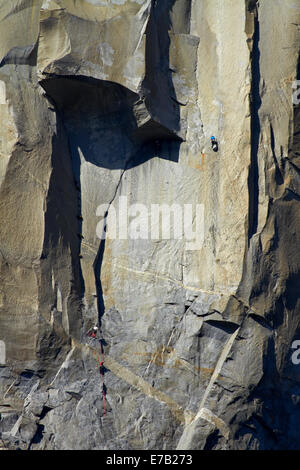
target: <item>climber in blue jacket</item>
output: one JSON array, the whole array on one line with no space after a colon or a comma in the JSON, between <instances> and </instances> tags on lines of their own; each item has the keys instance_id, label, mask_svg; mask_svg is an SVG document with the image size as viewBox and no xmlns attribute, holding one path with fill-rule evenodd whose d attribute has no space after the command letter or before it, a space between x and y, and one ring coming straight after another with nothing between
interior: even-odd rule
<instances>
[{"instance_id":1,"label":"climber in blue jacket","mask_svg":"<svg viewBox=\"0 0 300 470\"><path fill-rule=\"evenodd\" d=\"M215 137L213 136L211 136L211 143L213 151L216 152L218 151L218 143Z\"/></svg>"}]
</instances>

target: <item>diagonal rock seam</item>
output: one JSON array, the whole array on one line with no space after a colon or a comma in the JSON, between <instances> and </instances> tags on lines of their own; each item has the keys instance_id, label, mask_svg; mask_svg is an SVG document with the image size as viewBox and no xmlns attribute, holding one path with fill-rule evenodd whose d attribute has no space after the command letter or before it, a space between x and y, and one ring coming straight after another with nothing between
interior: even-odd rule
<instances>
[{"instance_id":1,"label":"diagonal rock seam","mask_svg":"<svg viewBox=\"0 0 300 470\"><path fill-rule=\"evenodd\" d=\"M180 423L184 425L186 430L190 424L194 423L197 419L201 418L210 423L215 425L227 440L229 436L229 430L226 424L210 410L203 406L207 396L202 399L201 405L197 415L188 410L186 410L167 395L149 384L149 383L119 363L109 355L104 355L104 365L114 374L147 396L156 400L166 405L170 410L173 415ZM232 344L238 332L235 332L227 342L218 361L216 368L208 387L208 393L216 379L229 352ZM55 380L71 358L76 349L79 348L83 351L92 352L98 354L100 353L90 346L79 343L73 339L72 344L72 348L65 361L61 366L58 372L49 387L53 386Z\"/></svg>"},{"instance_id":2,"label":"diagonal rock seam","mask_svg":"<svg viewBox=\"0 0 300 470\"><path fill-rule=\"evenodd\" d=\"M241 327L237 327L236 331L232 334L225 344L215 367L215 369L212 375L209 383L205 391L202 399L200 405L198 413L195 416L191 423L188 423L185 428L178 444L177 449L182 450L190 448L190 441L192 437L194 429L195 424L198 419L202 418L216 425L219 429L225 438L228 439L230 432L228 426L224 422L224 421L217 417L209 410L204 407L205 403L214 384L218 377L224 363L227 358L233 344Z\"/></svg>"}]
</instances>

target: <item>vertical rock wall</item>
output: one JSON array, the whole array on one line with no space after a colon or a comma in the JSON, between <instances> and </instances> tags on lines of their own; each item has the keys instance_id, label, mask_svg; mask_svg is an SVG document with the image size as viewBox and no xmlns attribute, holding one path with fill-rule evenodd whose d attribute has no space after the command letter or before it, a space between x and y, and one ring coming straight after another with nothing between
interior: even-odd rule
<instances>
[{"instance_id":1,"label":"vertical rock wall","mask_svg":"<svg viewBox=\"0 0 300 470\"><path fill-rule=\"evenodd\" d=\"M299 337L299 113L292 101L292 84L299 76L299 11L293 1L207 0L78 0L0 2L0 209L2 223L0 227L0 339L6 341L7 361L0 369L0 430L6 447L38 449L260 449L299 448L298 424L299 368L291 362L292 342ZM204 209L191 226L201 239L197 249L184 238L114 237L99 240L103 215L107 215L107 232L113 234L113 214L124 213L124 203L136 209L131 218L159 204L171 208L170 221L172 232L178 222L178 209L190 204ZM91 328L98 321L100 328L98 341L91 340ZM209 142L212 135L218 138L219 151L214 153ZM105 403L101 391L104 376L106 395ZM99 362L104 360L104 367L99 374Z\"/></svg>"}]
</instances>

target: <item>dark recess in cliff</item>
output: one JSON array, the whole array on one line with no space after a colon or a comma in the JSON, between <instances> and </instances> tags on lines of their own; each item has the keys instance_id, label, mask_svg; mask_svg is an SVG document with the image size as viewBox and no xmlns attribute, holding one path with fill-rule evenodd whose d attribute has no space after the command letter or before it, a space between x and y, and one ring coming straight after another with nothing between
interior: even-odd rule
<instances>
[{"instance_id":1,"label":"dark recess in cliff","mask_svg":"<svg viewBox=\"0 0 300 470\"><path fill-rule=\"evenodd\" d=\"M249 196L248 229L248 243L257 230L258 220L258 194L259 190L258 185L258 155L260 135L260 125L259 110L261 105L260 90L260 52L259 48L260 34L260 27L256 2L248 2L248 7L254 16L254 26L253 45L251 57L251 68L252 76L250 101L251 121L251 160L248 179Z\"/></svg>"}]
</instances>

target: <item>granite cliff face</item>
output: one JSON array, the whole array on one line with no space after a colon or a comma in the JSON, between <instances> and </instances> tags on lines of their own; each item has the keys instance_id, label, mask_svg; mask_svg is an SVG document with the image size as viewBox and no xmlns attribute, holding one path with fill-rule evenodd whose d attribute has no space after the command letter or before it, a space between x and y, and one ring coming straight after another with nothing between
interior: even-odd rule
<instances>
[{"instance_id":1,"label":"granite cliff face","mask_svg":"<svg viewBox=\"0 0 300 470\"><path fill-rule=\"evenodd\" d=\"M299 76L299 7L291 0L48 0L0 0L0 338L6 345L6 363L0 367L0 404L2 445L8 448L41 449L276 449L300 447L300 366L292 363L293 343L300 338L300 207L300 105L292 101L293 85ZM202 206L202 218L194 220L193 231L201 233L201 245L195 249L183 238L112 237L100 240L101 215L108 215L106 231L111 230L112 214L122 210L122 202L151 210L153 204ZM209 142L212 134L218 138L219 151L214 153ZM91 339L91 329L96 322L100 327L97 340ZM103 377L107 396L101 396ZM100 374L99 362L105 362Z\"/></svg>"}]
</instances>

